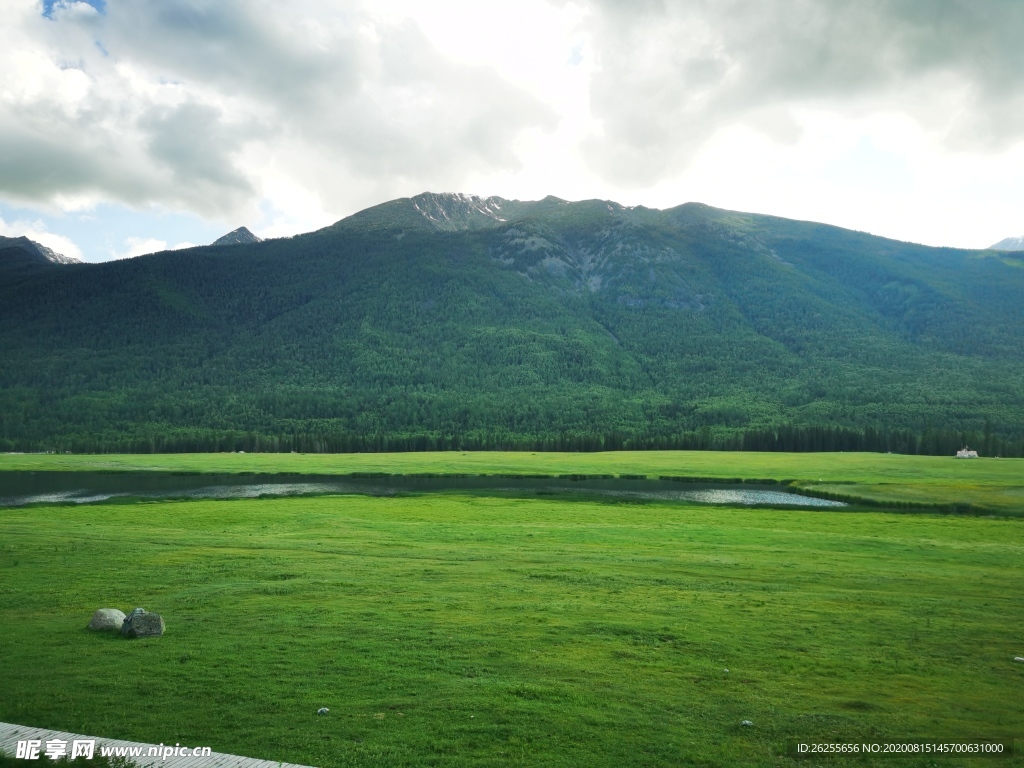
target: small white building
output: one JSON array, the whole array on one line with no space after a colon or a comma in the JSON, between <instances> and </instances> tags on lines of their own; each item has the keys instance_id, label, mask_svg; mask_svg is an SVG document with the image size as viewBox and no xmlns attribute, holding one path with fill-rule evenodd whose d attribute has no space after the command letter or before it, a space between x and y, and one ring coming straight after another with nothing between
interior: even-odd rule
<instances>
[{"instance_id":1,"label":"small white building","mask_svg":"<svg viewBox=\"0 0 1024 768\"><path fill-rule=\"evenodd\" d=\"M977 458L979 457L977 451L968 449L966 446L957 452L956 457L964 459Z\"/></svg>"}]
</instances>

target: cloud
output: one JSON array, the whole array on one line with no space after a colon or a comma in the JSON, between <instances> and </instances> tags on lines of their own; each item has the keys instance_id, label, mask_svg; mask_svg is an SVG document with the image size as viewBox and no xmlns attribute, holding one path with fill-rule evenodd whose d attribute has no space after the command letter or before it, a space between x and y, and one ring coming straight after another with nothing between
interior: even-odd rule
<instances>
[{"instance_id":1,"label":"cloud","mask_svg":"<svg viewBox=\"0 0 1024 768\"><path fill-rule=\"evenodd\" d=\"M125 239L123 249L111 254L112 259L132 258L138 256L170 250L177 250L194 247L197 245L189 242L181 242L169 247L165 240L153 238L129 237Z\"/></svg>"},{"instance_id":2,"label":"cloud","mask_svg":"<svg viewBox=\"0 0 1024 768\"><path fill-rule=\"evenodd\" d=\"M0 217L0 235L11 237L19 237L24 236L51 249L59 254L81 260L83 255L81 250L74 241L67 237L49 232L45 224L41 221L31 221L17 220L9 224Z\"/></svg>"},{"instance_id":3,"label":"cloud","mask_svg":"<svg viewBox=\"0 0 1024 768\"><path fill-rule=\"evenodd\" d=\"M994 209L1019 211L1024 102L1024 3L1014 0L628 0L527 0L503 5L454 0L293 0L119 0L115 3L56 0L0 0L0 202L34 217L68 210L138 211L138 223L99 217L96 236L70 231L98 257L131 252L123 237L137 232L167 244L245 225L262 235L281 236L317 227L380 201L428 190L470 191L514 197L609 197L628 203L669 206L687 199L823 219L908 237L887 218L899 201L930 199L911 236L931 242L951 217L923 214L945 197L975 223ZM203 227L178 234L152 223L165 213L202 219ZM858 142L877 148L867 173ZM956 236L967 243L967 223Z\"/></svg>"},{"instance_id":4,"label":"cloud","mask_svg":"<svg viewBox=\"0 0 1024 768\"><path fill-rule=\"evenodd\" d=\"M543 103L485 66L452 61L441 54L413 21L376 14L363 4L305 0L284 4L263 0L123 0L98 10L83 2L55 2L44 17L36 0L0 0L6 23L0 33L0 196L22 203L75 209L110 200L140 207L158 205L226 219L247 219L258 214L265 180L285 176L320 198L328 208L346 207L355 190L455 185L470 171L518 169L517 138L523 131L551 128L555 117Z\"/></svg>"},{"instance_id":5,"label":"cloud","mask_svg":"<svg viewBox=\"0 0 1024 768\"><path fill-rule=\"evenodd\" d=\"M593 116L600 124L586 144L587 159L608 179L641 186L679 172L717 132L731 126L748 126L784 143L800 137L794 111L807 107L831 109L852 117L887 111L909 115L952 150L1000 151L1020 141L1024 133L1024 47L1024 5L1016 0L991 0L982 4L949 0L868 0L852 3L810 0L695 0L631 2L592 0L588 25L599 64L591 86Z\"/></svg>"}]
</instances>

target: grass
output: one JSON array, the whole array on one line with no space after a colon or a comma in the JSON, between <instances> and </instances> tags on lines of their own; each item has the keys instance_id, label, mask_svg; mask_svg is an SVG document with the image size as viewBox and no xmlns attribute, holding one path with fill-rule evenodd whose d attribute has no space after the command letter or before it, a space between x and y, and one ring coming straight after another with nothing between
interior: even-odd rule
<instances>
[{"instance_id":1,"label":"grass","mask_svg":"<svg viewBox=\"0 0 1024 768\"><path fill-rule=\"evenodd\" d=\"M796 765L784 754L793 740L994 739L1024 738L1024 665L1012 661L1024 652L1024 528L1018 520L973 517L784 511L460 495L426 495L395 498L337 497L39 507L0 510L0 720L131 740L209 746L218 751L321 766L559 766ZM96 469L95 462L181 470L205 461L215 469L398 470L528 470L530 459L500 455L382 457L3 457L4 468L17 461ZM776 467L827 477L824 456L763 457L694 454L672 467L669 455L552 456L548 468L714 474L712 459L769 477ZM168 633L158 640L128 641L83 629L95 608L140 606L163 613ZM828 476L876 478L890 457L854 458ZM950 470L1002 483L1002 464L982 461ZM940 460L900 457L922 472L940 473ZM962 765L961 760L879 761L878 765Z\"/></svg>"},{"instance_id":2,"label":"grass","mask_svg":"<svg viewBox=\"0 0 1024 768\"><path fill-rule=\"evenodd\" d=\"M951 457L913 456L865 453L801 453L652 451L585 453L463 452L374 454L182 454L151 455L60 455L14 454L0 455L0 471L78 470L208 472L293 472L313 474L345 474L353 472L497 474L598 474L796 480L799 488L882 505L921 505L1013 515L1024 515L1024 459L998 459L958 460Z\"/></svg>"}]
</instances>

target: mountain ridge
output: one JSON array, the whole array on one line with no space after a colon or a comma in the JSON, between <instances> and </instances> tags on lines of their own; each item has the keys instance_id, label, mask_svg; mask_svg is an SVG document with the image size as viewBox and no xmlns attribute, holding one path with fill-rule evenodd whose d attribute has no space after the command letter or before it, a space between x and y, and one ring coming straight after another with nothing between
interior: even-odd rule
<instances>
[{"instance_id":1,"label":"mountain ridge","mask_svg":"<svg viewBox=\"0 0 1024 768\"><path fill-rule=\"evenodd\" d=\"M81 264L80 260L59 253L42 244L32 240L25 236L14 237L0 236L0 250L9 249L18 249L24 252L33 263L44 263L65 265L70 264Z\"/></svg>"}]
</instances>

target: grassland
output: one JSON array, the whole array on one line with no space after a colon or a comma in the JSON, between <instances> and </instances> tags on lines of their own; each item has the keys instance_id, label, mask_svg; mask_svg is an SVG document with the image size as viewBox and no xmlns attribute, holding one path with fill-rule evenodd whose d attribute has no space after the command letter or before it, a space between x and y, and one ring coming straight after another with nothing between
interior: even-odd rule
<instances>
[{"instance_id":1,"label":"grassland","mask_svg":"<svg viewBox=\"0 0 1024 768\"><path fill-rule=\"evenodd\" d=\"M1013 515L1024 515L1024 459L998 459L958 460L951 457L917 456L869 453L803 453L651 451L586 453L460 452L368 454L262 454L66 455L13 454L0 455L0 471L81 470L199 472L292 472L314 474L344 474L355 472L466 474L598 474L794 480L798 487L817 493L886 506L914 506Z\"/></svg>"},{"instance_id":2,"label":"grassland","mask_svg":"<svg viewBox=\"0 0 1024 768\"><path fill-rule=\"evenodd\" d=\"M792 740L1024 738L1024 665L1012 661L1024 652L1024 528L1019 520L931 515L849 514L453 495L394 498L338 497L38 507L0 510L0 720L135 740L212 746L215 750L323 766L593 766L782 765ZM46 461L95 469L96 460L181 470L220 462L216 469L415 470L462 471L530 471L525 456L430 457L329 457L51 457ZM94 608L137 606L162 612L169 628L164 638L132 642L84 630ZM630 456L571 456L551 470L635 471ZM748 469L771 476L773 467L825 473L826 457L767 457ZM667 457L646 456L651 473L739 474L703 465L670 466ZM881 461L851 458L846 471L877 478ZM976 462L963 472L986 473L991 462ZM913 765L962 765L961 761L926 760ZM4 457L4 464L34 461L39 457Z\"/></svg>"}]
</instances>

